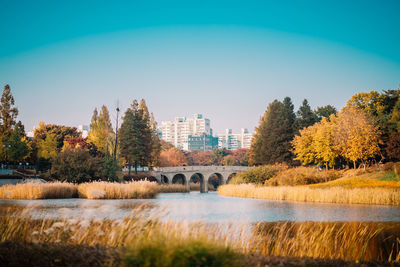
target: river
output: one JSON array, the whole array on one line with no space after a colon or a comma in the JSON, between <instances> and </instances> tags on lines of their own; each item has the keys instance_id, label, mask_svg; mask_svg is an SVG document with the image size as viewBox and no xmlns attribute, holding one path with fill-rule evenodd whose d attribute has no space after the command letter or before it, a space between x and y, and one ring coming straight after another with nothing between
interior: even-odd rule
<instances>
[{"instance_id":1,"label":"river","mask_svg":"<svg viewBox=\"0 0 400 267\"><path fill-rule=\"evenodd\" d=\"M203 194L196 192L189 193L163 193L158 195L156 199L142 200L98 200L76 199L26 200L0 200L0 206L18 206L39 207L34 211L35 217L70 217L79 216L99 218L120 218L129 213L134 205L145 204L149 208L159 208L165 211L162 219L182 221L227 222L286 221L400 221L400 207L371 205L345 205L314 203L306 203L238 198L220 196L215 192Z\"/></svg>"}]
</instances>

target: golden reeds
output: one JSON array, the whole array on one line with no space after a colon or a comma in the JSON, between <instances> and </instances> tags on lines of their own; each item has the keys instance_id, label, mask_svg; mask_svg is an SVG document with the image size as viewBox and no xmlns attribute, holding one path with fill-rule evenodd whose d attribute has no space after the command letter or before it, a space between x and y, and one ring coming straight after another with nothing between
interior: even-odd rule
<instances>
[{"instance_id":1,"label":"golden reeds","mask_svg":"<svg viewBox=\"0 0 400 267\"><path fill-rule=\"evenodd\" d=\"M158 219L163 215L156 211L151 211L139 206L129 215L122 219L89 219L85 218L59 219L31 219L29 210L8 209L5 213L0 215L0 242L58 243L107 247L126 247L135 253L146 248L152 249L147 253L163 252L181 245L188 246L201 242L212 248L216 246L246 254L256 254L280 256L303 257L334 259L341 259L349 261L362 261L366 260L383 261L400 261L400 223L329 222L288 222L260 223L252 226L232 224L217 224L177 222L162 222ZM250 226L252 231L246 231Z\"/></svg>"},{"instance_id":2,"label":"golden reeds","mask_svg":"<svg viewBox=\"0 0 400 267\"><path fill-rule=\"evenodd\" d=\"M31 182L29 183L24 183L13 185L6 185L0 186L0 198L7 199L47 199L68 198L77 197L77 186L73 184L69 183L56 182L48 183L35 183Z\"/></svg>"},{"instance_id":3,"label":"golden reeds","mask_svg":"<svg viewBox=\"0 0 400 267\"><path fill-rule=\"evenodd\" d=\"M83 198L94 199L139 199L154 198L158 192L158 187L157 183L153 182L145 181L133 181L126 183L97 182L84 183L78 185L78 189L79 197Z\"/></svg>"},{"instance_id":4,"label":"golden reeds","mask_svg":"<svg viewBox=\"0 0 400 267\"><path fill-rule=\"evenodd\" d=\"M218 193L225 196L252 198L275 200L283 200L307 202L320 202L346 204L365 204L388 205L400 205L400 189L396 188L348 188L340 187L318 188L302 186L290 187L285 186L280 187L258 186L251 184L247 184L233 185L229 184L218 187Z\"/></svg>"}]
</instances>

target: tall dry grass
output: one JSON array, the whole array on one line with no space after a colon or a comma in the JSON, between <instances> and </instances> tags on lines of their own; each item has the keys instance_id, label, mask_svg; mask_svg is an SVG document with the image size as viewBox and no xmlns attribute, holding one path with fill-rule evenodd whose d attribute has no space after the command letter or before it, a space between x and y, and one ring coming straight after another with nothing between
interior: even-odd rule
<instances>
[{"instance_id":1,"label":"tall dry grass","mask_svg":"<svg viewBox=\"0 0 400 267\"><path fill-rule=\"evenodd\" d=\"M193 191L200 191L200 183L190 183L190 190ZM208 191L215 191L215 189L213 185L211 184L207 184L208 188Z\"/></svg>"},{"instance_id":2,"label":"tall dry grass","mask_svg":"<svg viewBox=\"0 0 400 267\"><path fill-rule=\"evenodd\" d=\"M280 256L305 257L317 258L340 259L351 261L400 261L400 223L379 223L357 222L277 222L275 223L261 223L256 226L253 233L253 249L262 254Z\"/></svg>"},{"instance_id":3,"label":"tall dry grass","mask_svg":"<svg viewBox=\"0 0 400 267\"><path fill-rule=\"evenodd\" d=\"M283 200L307 202L320 202L346 204L364 204L387 205L400 205L400 188L350 188L338 187L318 188L302 186L290 187L284 186L280 187L258 186L251 184L247 184L233 185L229 184L218 187L218 193L225 196L252 198L275 200Z\"/></svg>"},{"instance_id":4,"label":"tall dry grass","mask_svg":"<svg viewBox=\"0 0 400 267\"><path fill-rule=\"evenodd\" d=\"M32 200L37 199L47 199L68 198L72 198L77 196L77 187L75 184L58 182L46 183L34 183L24 183L13 185L6 185L0 186L0 198L7 199L28 199Z\"/></svg>"},{"instance_id":5,"label":"tall dry grass","mask_svg":"<svg viewBox=\"0 0 400 267\"><path fill-rule=\"evenodd\" d=\"M141 199L154 198L158 192L159 189L157 183L153 182L145 181L133 181L128 183L97 182L83 183L78 185L78 191L79 197L83 198L92 199Z\"/></svg>"},{"instance_id":6,"label":"tall dry grass","mask_svg":"<svg viewBox=\"0 0 400 267\"><path fill-rule=\"evenodd\" d=\"M162 222L158 219L163 214L150 212L145 208L138 206L130 215L118 220L77 218L69 219L32 219L29 214L29 210L8 209L0 218L0 242L47 243L56 243L108 247L126 247L128 252L127 258L129 262L137 262L138 258L145 261L172 260L166 257L180 256L185 260L186 255L209 255L207 248L220 251L213 255L223 262L226 257L238 257L235 252L243 254L255 254L282 256L336 259L343 259L349 261L359 260L390 261L400 261L400 223L365 223L313 222L290 222L260 223L253 226L252 231L247 231L248 225L194 223L180 222Z\"/></svg>"}]
</instances>

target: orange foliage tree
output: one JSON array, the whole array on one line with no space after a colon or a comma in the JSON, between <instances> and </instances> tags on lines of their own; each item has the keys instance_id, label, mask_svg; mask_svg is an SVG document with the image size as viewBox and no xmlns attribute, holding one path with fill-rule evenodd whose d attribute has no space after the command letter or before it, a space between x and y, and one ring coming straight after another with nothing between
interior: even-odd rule
<instances>
[{"instance_id":1,"label":"orange foliage tree","mask_svg":"<svg viewBox=\"0 0 400 267\"><path fill-rule=\"evenodd\" d=\"M174 147L167 150L161 151L160 155L159 164L161 167L174 166L183 166L188 165L187 159L184 154L180 149Z\"/></svg>"}]
</instances>

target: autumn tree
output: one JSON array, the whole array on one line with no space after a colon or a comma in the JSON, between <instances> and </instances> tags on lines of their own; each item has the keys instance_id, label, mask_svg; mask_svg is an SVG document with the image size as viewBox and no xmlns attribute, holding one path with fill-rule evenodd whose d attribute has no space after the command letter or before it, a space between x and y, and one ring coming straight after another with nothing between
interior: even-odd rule
<instances>
[{"instance_id":1,"label":"autumn tree","mask_svg":"<svg viewBox=\"0 0 400 267\"><path fill-rule=\"evenodd\" d=\"M96 108L93 113L92 120L90 126L90 130L88 134L88 142L92 142L98 149L101 153L111 155L114 147L112 144L112 138L115 138L110 118L109 112L106 106L103 105L99 114L98 113Z\"/></svg>"},{"instance_id":2,"label":"autumn tree","mask_svg":"<svg viewBox=\"0 0 400 267\"><path fill-rule=\"evenodd\" d=\"M235 159L232 155L229 155L225 156L222 160L222 165L225 166L233 166L237 165L237 163Z\"/></svg>"},{"instance_id":3,"label":"autumn tree","mask_svg":"<svg viewBox=\"0 0 400 267\"><path fill-rule=\"evenodd\" d=\"M367 160L375 157L380 150L379 145L380 140L379 137L379 131L378 127L374 125L372 118L366 113L361 110L354 108L346 108L339 114L335 120L335 132L334 130L335 145L337 149L343 157L353 162L355 168L357 161L361 161L365 166Z\"/></svg>"},{"instance_id":4,"label":"autumn tree","mask_svg":"<svg viewBox=\"0 0 400 267\"><path fill-rule=\"evenodd\" d=\"M57 144L57 140L55 136L51 134L50 134L46 136L44 140L42 139L39 140L37 145L38 151L37 153L39 158L49 159L54 157L57 155L58 151Z\"/></svg>"},{"instance_id":5,"label":"autumn tree","mask_svg":"<svg viewBox=\"0 0 400 267\"><path fill-rule=\"evenodd\" d=\"M188 165L187 159L184 154L180 149L174 147L167 150L161 151L160 155L159 164L159 165L163 167L172 166L184 166Z\"/></svg>"},{"instance_id":6,"label":"autumn tree","mask_svg":"<svg viewBox=\"0 0 400 267\"><path fill-rule=\"evenodd\" d=\"M34 128L34 142L39 144L40 140L45 140L48 135L51 135L56 139L58 152L63 147L64 143L64 141L71 137L80 137L81 135L78 131L76 127L72 127L61 125L50 124L46 124L43 122L39 122L39 126Z\"/></svg>"}]
</instances>

